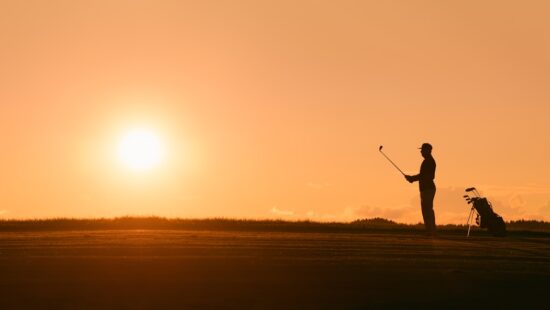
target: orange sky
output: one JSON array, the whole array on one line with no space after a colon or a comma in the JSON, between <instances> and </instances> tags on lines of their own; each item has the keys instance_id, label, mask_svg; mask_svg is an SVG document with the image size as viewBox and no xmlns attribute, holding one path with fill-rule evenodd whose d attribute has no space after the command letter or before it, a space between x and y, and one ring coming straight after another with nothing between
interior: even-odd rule
<instances>
[{"instance_id":1,"label":"orange sky","mask_svg":"<svg viewBox=\"0 0 550 310\"><path fill-rule=\"evenodd\" d=\"M422 160L417 148L423 142L432 142L438 167L435 211L438 222L465 223L469 208L462 200L463 188L474 185L492 200L497 212L508 220L521 218L550 220L550 33L550 4L544 1L326 1L106 1L0 1L0 218L73 217L104 217L127 215L149 215L191 217L229 217L340 220L380 216L403 222L421 221L417 185L408 184L378 152L380 143L405 172L416 173ZM137 126L152 128L166 142L167 156L159 167L147 172L128 171L115 160L116 147L122 133Z\"/></svg>"}]
</instances>

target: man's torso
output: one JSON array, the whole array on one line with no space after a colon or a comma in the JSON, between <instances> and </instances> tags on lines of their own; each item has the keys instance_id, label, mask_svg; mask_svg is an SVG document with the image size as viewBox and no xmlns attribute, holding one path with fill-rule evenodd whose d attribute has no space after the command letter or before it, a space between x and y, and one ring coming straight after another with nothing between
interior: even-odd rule
<instances>
[{"instance_id":1,"label":"man's torso","mask_svg":"<svg viewBox=\"0 0 550 310\"><path fill-rule=\"evenodd\" d=\"M430 157L424 159L421 165L419 180L419 185L420 191L434 190L436 189L434 181L435 176L436 164L434 158L430 156Z\"/></svg>"}]
</instances>

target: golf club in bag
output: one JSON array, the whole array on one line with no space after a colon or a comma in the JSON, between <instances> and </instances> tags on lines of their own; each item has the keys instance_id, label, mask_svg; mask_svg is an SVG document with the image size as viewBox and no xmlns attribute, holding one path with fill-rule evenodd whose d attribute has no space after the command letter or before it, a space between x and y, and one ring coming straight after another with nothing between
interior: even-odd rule
<instances>
[{"instance_id":1,"label":"golf club in bag","mask_svg":"<svg viewBox=\"0 0 550 310\"><path fill-rule=\"evenodd\" d=\"M475 187L470 187L465 190L468 194L463 196L468 204L472 205L467 222L468 228L467 237L469 237L471 227L473 224L473 216L476 215L475 223L481 228L487 228L490 233L494 236L499 236L501 237L506 235L506 227L503 218L494 212L491 203L484 197L482 197Z\"/></svg>"}]
</instances>

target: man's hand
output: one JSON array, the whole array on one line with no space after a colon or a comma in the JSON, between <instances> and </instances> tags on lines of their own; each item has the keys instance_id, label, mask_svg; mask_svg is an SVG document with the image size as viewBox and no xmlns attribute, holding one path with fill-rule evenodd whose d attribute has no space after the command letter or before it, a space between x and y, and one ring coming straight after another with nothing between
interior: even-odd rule
<instances>
[{"instance_id":1,"label":"man's hand","mask_svg":"<svg viewBox=\"0 0 550 310\"><path fill-rule=\"evenodd\" d=\"M408 175L405 175L405 179L410 183L414 182L413 181L413 180L412 176Z\"/></svg>"}]
</instances>

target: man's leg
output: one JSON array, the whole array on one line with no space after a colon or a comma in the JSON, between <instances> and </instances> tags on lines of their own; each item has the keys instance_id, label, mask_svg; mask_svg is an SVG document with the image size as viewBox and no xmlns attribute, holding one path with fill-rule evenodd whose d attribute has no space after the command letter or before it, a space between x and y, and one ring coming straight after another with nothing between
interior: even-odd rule
<instances>
[{"instance_id":1,"label":"man's leg","mask_svg":"<svg viewBox=\"0 0 550 310\"><path fill-rule=\"evenodd\" d=\"M435 233L435 227L436 229L435 220L435 214L433 208L433 202L435 195L435 189L433 190L428 190L420 192L421 200L421 205L422 213L425 225L427 232L432 234Z\"/></svg>"}]
</instances>

